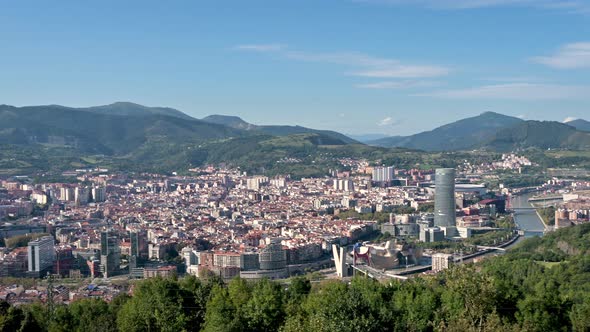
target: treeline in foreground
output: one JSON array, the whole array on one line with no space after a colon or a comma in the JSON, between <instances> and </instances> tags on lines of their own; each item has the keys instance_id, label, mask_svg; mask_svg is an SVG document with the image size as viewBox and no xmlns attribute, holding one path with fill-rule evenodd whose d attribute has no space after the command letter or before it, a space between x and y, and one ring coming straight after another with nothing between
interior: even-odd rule
<instances>
[{"instance_id":1,"label":"treeline in foreground","mask_svg":"<svg viewBox=\"0 0 590 332\"><path fill-rule=\"evenodd\" d=\"M388 283L379 283L370 279L356 278L349 284L333 280L313 285L304 278L294 278L287 285L265 280L254 283L237 278L226 285L216 278L149 279L135 284L132 296L122 295L110 303L92 299L77 301L69 305L52 308L41 304L14 307L4 303L0 309L0 325L3 331L277 331L545 331L590 331L590 224L565 229L540 238L528 240L511 252L478 265L468 265L454 268L438 275Z\"/></svg>"}]
</instances>

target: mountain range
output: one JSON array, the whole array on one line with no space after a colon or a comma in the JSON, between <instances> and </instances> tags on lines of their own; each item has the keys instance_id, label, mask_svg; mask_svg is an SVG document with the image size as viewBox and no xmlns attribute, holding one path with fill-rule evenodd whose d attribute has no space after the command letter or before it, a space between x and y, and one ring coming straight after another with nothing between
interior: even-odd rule
<instances>
[{"instance_id":1,"label":"mountain range","mask_svg":"<svg viewBox=\"0 0 590 332\"><path fill-rule=\"evenodd\" d=\"M424 132L409 136L393 136L367 142L367 144L384 147L400 147L430 151L450 151L480 149L487 149L501 151L508 151L521 148L538 148L590 149L590 134L588 128L590 123L584 120L576 120L565 123L546 121L525 120L492 112L486 112L477 116L464 119Z\"/></svg>"},{"instance_id":2,"label":"mountain range","mask_svg":"<svg viewBox=\"0 0 590 332\"><path fill-rule=\"evenodd\" d=\"M492 112L488 112L414 135L380 138L365 145L352 138L334 131L313 129L299 126L261 125L251 124L236 116L213 115L197 119L175 109L163 107L149 107L127 102L118 102L110 105L82 108L77 108L55 105L18 107L0 104L0 173L12 168L13 173L23 169L31 170L47 164L63 169L73 166L80 167L95 164L113 163L129 169L141 167L147 170L185 169L207 163L230 163L245 168L263 169L276 168L283 170L291 157L297 159L303 175L310 175L309 168L321 174L322 167L310 164L317 160L329 161L328 155L340 157L355 156L376 159L403 151L415 150L432 151L450 151L480 149L498 151L510 151L517 149L538 148L542 149L559 148L575 150L590 150L590 134L587 121L577 120L566 123L546 121L528 121Z\"/></svg>"},{"instance_id":3,"label":"mountain range","mask_svg":"<svg viewBox=\"0 0 590 332\"><path fill-rule=\"evenodd\" d=\"M297 134L318 134L338 140L339 140L347 144L355 144L359 142L343 134L333 131L312 129L300 126L272 125L257 125L251 124L236 116L216 115L211 115L202 119L202 121L223 125L236 129L263 133L274 136L285 136Z\"/></svg>"}]
</instances>

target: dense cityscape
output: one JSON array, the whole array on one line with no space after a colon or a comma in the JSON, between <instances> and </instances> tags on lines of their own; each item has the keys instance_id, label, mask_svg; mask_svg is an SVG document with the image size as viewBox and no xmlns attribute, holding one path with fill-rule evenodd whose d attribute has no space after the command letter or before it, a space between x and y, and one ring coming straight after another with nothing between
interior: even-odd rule
<instances>
[{"instance_id":1,"label":"dense cityscape","mask_svg":"<svg viewBox=\"0 0 590 332\"><path fill-rule=\"evenodd\" d=\"M590 332L590 60L590 3L586 0L481 0L113 1L28 1L0 1L0 282L0 332L311 332Z\"/></svg>"},{"instance_id":2,"label":"dense cityscape","mask_svg":"<svg viewBox=\"0 0 590 332\"><path fill-rule=\"evenodd\" d=\"M67 303L87 296L110 300L122 290L110 283L109 279L138 279L188 274L197 276L209 273L228 281L237 276L246 279L283 279L316 271L325 278L346 277L359 272L386 279L445 269L457 262L491 253L496 248L513 244L526 233L513 220L515 210L510 206L512 196L520 194L500 184L497 188L487 188L484 184L499 170L508 170L517 174L533 164L525 157L505 153L499 161L478 165L463 164L458 169L410 170L371 165L365 160L347 158L339 160L341 170L329 169L325 177L292 179L288 176L251 176L237 169L209 167L191 170L194 175L180 176L112 173L105 169L77 169L62 174L79 183L34 183L26 175L2 180L0 215L5 220L0 229L5 242L0 263L0 277L56 278L55 286L61 278L80 280L78 289L66 291L67 286L56 300ZM554 216L543 220L545 231L588 222L590 206L590 182L553 179L533 189L541 195L530 201L555 201ZM24 288L20 285L8 285L2 290L3 298L11 303L27 303L48 297L43 287ZM347 248L340 267L334 264L339 247ZM475 246L460 245L466 243L480 244ZM440 243L439 248L428 243Z\"/></svg>"}]
</instances>

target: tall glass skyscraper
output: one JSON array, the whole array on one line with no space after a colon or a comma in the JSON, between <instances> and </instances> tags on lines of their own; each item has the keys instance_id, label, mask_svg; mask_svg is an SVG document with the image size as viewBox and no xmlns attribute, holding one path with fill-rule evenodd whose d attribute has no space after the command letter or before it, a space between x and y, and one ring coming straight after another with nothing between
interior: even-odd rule
<instances>
[{"instance_id":1,"label":"tall glass skyscraper","mask_svg":"<svg viewBox=\"0 0 590 332\"><path fill-rule=\"evenodd\" d=\"M435 174L435 206L434 225L440 227L448 227L456 225L455 180L455 169L451 168L442 168L440 169L436 169Z\"/></svg>"}]
</instances>

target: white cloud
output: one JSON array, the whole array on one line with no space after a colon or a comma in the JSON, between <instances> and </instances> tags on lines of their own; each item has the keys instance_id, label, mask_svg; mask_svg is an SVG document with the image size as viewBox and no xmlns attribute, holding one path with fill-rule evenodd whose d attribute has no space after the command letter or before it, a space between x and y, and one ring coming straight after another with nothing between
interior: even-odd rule
<instances>
[{"instance_id":1,"label":"white cloud","mask_svg":"<svg viewBox=\"0 0 590 332\"><path fill-rule=\"evenodd\" d=\"M431 77L443 76L449 74L449 68L438 66L412 66L397 64L381 68L377 68L364 71L356 72L355 75L364 77L381 78L408 78Z\"/></svg>"},{"instance_id":2,"label":"white cloud","mask_svg":"<svg viewBox=\"0 0 590 332\"><path fill-rule=\"evenodd\" d=\"M286 58L299 61L312 62L340 65L350 67L351 75L363 77L382 78L414 78L443 76L449 74L451 69L447 67L435 65L428 65L406 64L396 59L376 57L361 53L349 52L315 53L292 50L281 44L265 44L261 45L244 45L236 46L235 49L265 53L272 52L280 55Z\"/></svg>"},{"instance_id":3,"label":"white cloud","mask_svg":"<svg viewBox=\"0 0 590 332\"><path fill-rule=\"evenodd\" d=\"M558 52L550 56L540 56L532 58L532 61L549 66L554 68L563 69L590 68L590 42L581 42L575 43L567 44L560 48Z\"/></svg>"},{"instance_id":4,"label":"white cloud","mask_svg":"<svg viewBox=\"0 0 590 332\"><path fill-rule=\"evenodd\" d=\"M517 117L524 120L524 118L525 120L527 116L524 114L520 114L522 115L518 115Z\"/></svg>"},{"instance_id":5,"label":"white cloud","mask_svg":"<svg viewBox=\"0 0 590 332\"><path fill-rule=\"evenodd\" d=\"M371 83L356 84L356 88L373 89L403 89L414 88L427 87L431 87L439 85L437 82L425 81L409 81L383 81Z\"/></svg>"},{"instance_id":6,"label":"white cloud","mask_svg":"<svg viewBox=\"0 0 590 332\"><path fill-rule=\"evenodd\" d=\"M563 121L563 123L567 123L578 119L579 118L568 116L570 117L566 117Z\"/></svg>"},{"instance_id":7,"label":"white cloud","mask_svg":"<svg viewBox=\"0 0 590 332\"><path fill-rule=\"evenodd\" d=\"M590 13L590 6L587 1L583 0L354 0L358 2L393 5L398 5L417 6L432 9L459 10L493 7L520 7L550 10L555 10L572 13L578 13L585 14Z\"/></svg>"},{"instance_id":8,"label":"white cloud","mask_svg":"<svg viewBox=\"0 0 590 332\"><path fill-rule=\"evenodd\" d=\"M511 84L491 85L462 89L432 91L434 92L414 95L417 96L424 96L451 99L499 99L522 100L532 101L539 100L581 99L590 99L590 86L573 86L542 84L516 83Z\"/></svg>"},{"instance_id":9,"label":"white cloud","mask_svg":"<svg viewBox=\"0 0 590 332\"><path fill-rule=\"evenodd\" d=\"M385 118L377 122L377 125L381 127L394 125L398 123L398 122L391 117L385 117Z\"/></svg>"},{"instance_id":10,"label":"white cloud","mask_svg":"<svg viewBox=\"0 0 590 332\"><path fill-rule=\"evenodd\" d=\"M529 83L534 82L538 83L542 82L546 82L547 80L539 77L529 76L505 76L503 77L492 77L484 78L481 80L486 81L492 82L513 83Z\"/></svg>"}]
</instances>

